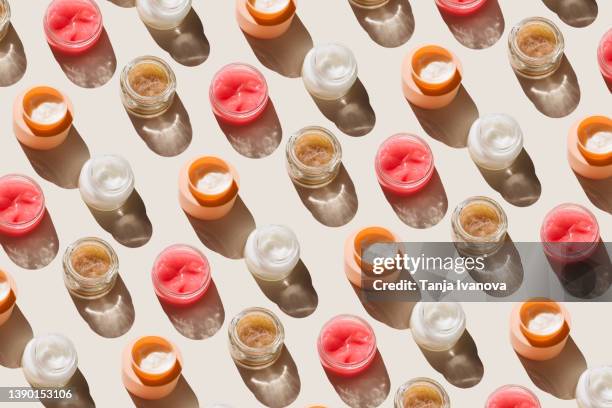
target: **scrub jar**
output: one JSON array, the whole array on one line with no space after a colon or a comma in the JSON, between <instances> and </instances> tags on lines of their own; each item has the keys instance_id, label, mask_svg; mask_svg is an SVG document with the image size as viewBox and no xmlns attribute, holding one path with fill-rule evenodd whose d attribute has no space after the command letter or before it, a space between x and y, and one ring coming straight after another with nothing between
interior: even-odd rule
<instances>
[{"instance_id":1,"label":"scrub jar","mask_svg":"<svg viewBox=\"0 0 612 408\"><path fill-rule=\"evenodd\" d=\"M73 116L73 107L68 97L58 90L47 86L37 86L27 90L16 98L13 107L13 127L15 135L20 143L35 150L51 150L64 142L72 128Z\"/></svg>"},{"instance_id":2,"label":"scrub jar","mask_svg":"<svg viewBox=\"0 0 612 408\"><path fill-rule=\"evenodd\" d=\"M508 42L509 52L509 58L512 66L516 73L522 76L533 79L537 79L546 77L554 73L559 67L563 58L565 45L563 35L556 25L548 19L537 17L525 19L515 26L510 33Z\"/></svg>"},{"instance_id":3,"label":"scrub jar","mask_svg":"<svg viewBox=\"0 0 612 408\"><path fill-rule=\"evenodd\" d=\"M469 198L457 206L451 218L452 232L452 237L456 248L461 254L473 256L485 256L493 254L503 246L507 235L508 222L506 214L500 204L490 198L479 196Z\"/></svg>"},{"instance_id":4,"label":"scrub jar","mask_svg":"<svg viewBox=\"0 0 612 408\"><path fill-rule=\"evenodd\" d=\"M169 30L179 26L191 10L192 0L136 0L136 7L141 20L148 26L154 29L161 30Z\"/></svg>"},{"instance_id":5,"label":"scrub jar","mask_svg":"<svg viewBox=\"0 0 612 408\"><path fill-rule=\"evenodd\" d=\"M466 319L465 314L460 304L455 302L444 302L436 303L418 302L415 306L411 315L410 324L412 335L415 341L421 348L432 351L437 352L449 350L453 348L464 334L466 327Z\"/></svg>"},{"instance_id":6,"label":"scrub jar","mask_svg":"<svg viewBox=\"0 0 612 408\"><path fill-rule=\"evenodd\" d=\"M43 219L46 211L44 194L39 185L32 179L24 175L11 174L0 177L0 234L12 236L22 236L27 234L37 227Z\"/></svg>"},{"instance_id":7,"label":"scrub jar","mask_svg":"<svg viewBox=\"0 0 612 408\"><path fill-rule=\"evenodd\" d=\"M340 315L333 318L324 325L320 333L317 344L318 351L321 363L325 370L344 377L357 375L365 371L371 364L377 352L376 338L373 330L367 322L359 317L351 315Z\"/></svg>"},{"instance_id":8,"label":"scrub jar","mask_svg":"<svg viewBox=\"0 0 612 408\"><path fill-rule=\"evenodd\" d=\"M313 97L324 100L337 100L343 97L348 93L355 83L358 75L357 62L351 50L343 45L337 44L326 44L314 47L309 51L305 57L302 69L302 79L307 90Z\"/></svg>"},{"instance_id":9,"label":"scrub jar","mask_svg":"<svg viewBox=\"0 0 612 408\"><path fill-rule=\"evenodd\" d=\"M409 134L397 134L384 141L379 148L375 160L375 169L378 180L383 189L396 195L409 195L417 192L424 188L431 179L435 168L433 154L427 142L418 136Z\"/></svg>"},{"instance_id":10,"label":"scrub jar","mask_svg":"<svg viewBox=\"0 0 612 408\"><path fill-rule=\"evenodd\" d=\"M8 32L10 25L11 12L10 5L7 0L0 0L0 41L2 41Z\"/></svg>"},{"instance_id":11,"label":"scrub jar","mask_svg":"<svg viewBox=\"0 0 612 408\"><path fill-rule=\"evenodd\" d=\"M79 188L81 196L84 202L90 207L100 211L113 211L122 207L134 191L134 176L129 163L124 158L114 155L101 155L90 158L82 167L79 179Z\"/></svg>"},{"instance_id":12,"label":"scrub jar","mask_svg":"<svg viewBox=\"0 0 612 408\"><path fill-rule=\"evenodd\" d=\"M228 332L230 353L235 363L244 368L254 370L267 368L276 362L280 356L283 348L285 335L283 325L275 314L268 310L263 308L250 308L243 311L232 319L230 323Z\"/></svg>"},{"instance_id":13,"label":"scrub jar","mask_svg":"<svg viewBox=\"0 0 612 408\"><path fill-rule=\"evenodd\" d=\"M601 73L607 82L612 82L612 29L609 29L602 38L598 48L598 60L600 68Z\"/></svg>"},{"instance_id":14,"label":"scrub jar","mask_svg":"<svg viewBox=\"0 0 612 408\"><path fill-rule=\"evenodd\" d=\"M118 275L119 263L117 255L111 246L103 240L98 238L89 237L83 238L71 244L66 250L63 258L64 280L66 286L70 293L77 297L87 299L94 299L102 297L107 294L113 289Z\"/></svg>"},{"instance_id":15,"label":"scrub jar","mask_svg":"<svg viewBox=\"0 0 612 408\"><path fill-rule=\"evenodd\" d=\"M524 408L542 408L536 395L527 388L517 385L506 385L493 392L488 398L485 404L485 408L513 408L517 407Z\"/></svg>"},{"instance_id":16,"label":"scrub jar","mask_svg":"<svg viewBox=\"0 0 612 408\"><path fill-rule=\"evenodd\" d=\"M167 303L179 306L192 304L202 298L210 286L212 278L210 264L204 254L194 247L187 245L173 245L162 251L156 258L152 271L152 279L155 292L159 299Z\"/></svg>"},{"instance_id":17,"label":"scrub jar","mask_svg":"<svg viewBox=\"0 0 612 408\"><path fill-rule=\"evenodd\" d=\"M262 73L254 67L246 64L235 63L227 65L215 74L210 87L209 96L213 111L217 118L229 123L239 125L244 125L254 121L261 116L269 102L268 85Z\"/></svg>"},{"instance_id":18,"label":"scrub jar","mask_svg":"<svg viewBox=\"0 0 612 408\"><path fill-rule=\"evenodd\" d=\"M158 116L167 111L173 103L176 92L176 77L170 66L166 62L159 58L152 56L142 56L131 61L123 70L120 79L121 96L124 107L131 113L137 116L148 118Z\"/></svg>"},{"instance_id":19,"label":"scrub jar","mask_svg":"<svg viewBox=\"0 0 612 408\"><path fill-rule=\"evenodd\" d=\"M457 15L469 15L473 14L481 8L485 3L486 5L487 0L435 0L438 7L442 10L449 13Z\"/></svg>"},{"instance_id":20,"label":"scrub jar","mask_svg":"<svg viewBox=\"0 0 612 408\"><path fill-rule=\"evenodd\" d=\"M72 54L80 54L88 50L96 44L100 37L103 30L103 24L101 11L94 0L52 0L47 9L44 17L43 24L48 43L55 50L63 53Z\"/></svg>"},{"instance_id":21,"label":"scrub jar","mask_svg":"<svg viewBox=\"0 0 612 408\"><path fill-rule=\"evenodd\" d=\"M543 361L552 359L559 355L565 346L570 334L570 318L569 313L562 304L546 299L535 299L516 305L512 311L510 322L510 337L512 346L518 355L530 360Z\"/></svg>"},{"instance_id":22,"label":"scrub jar","mask_svg":"<svg viewBox=\"0 0 612 408\"><path fill-rule=\"evenodd\" d=\"M184 211L193 217L203 220L215 220L223 217L230 212L238 196L239 186L238 175L236 171L230 164L219 158L211 156L203 156L188 163L183 169L179 177L179 198L180 204Z\"/></svg>"},{"instance_id":23,"label":"scrub jar","mask_svg":"<svg viewBox=\"0 0 612 408\"><path fill-rule=\"evenodd\" d=\"M256 228L249 236L246 243L244 253L245 261L250 272L257 278L265 281L276 282L284 280L289 276L296 266L300 259L300 246L296 236L293 231L284 226L276 225L270 225Z\"/></svg>"},{"instance_id":24,"label":"scrub jar","mask_svg":"<svg viewBox=\"0 0 612 408\"><path fill-rule=\"evenodd\" d=\"M340 143L331 131L321 127L306 127L291 136L286 146L286 163L288 173L293 182L303 187L310 188L320 188L325 186L332 182L337 176L340 169L342 158L342 149Z\"/></svg>"},{"instance_id":25,"label":"scrub jar","mask_svg":"<svg viewBox=\"0 0 612 408\"><path fill-rule=\"evenodd\" d=\"M182 372L182 357L176 346L165 338L156 336L146 336L138 339L128 345L124 350L122 357L122 378L125 388L132 394L145 400L156 400L166 397L174 391Z\"/></svg>"},{"instance_id":26,"label":"scrub jar","mask_svg":"<svg viewBox=\"0 0 612 408\"><path fill-rule=\"evenodd\" d=\"M350 1L348 2L357 7L367 9L372 9L376 8L381 7L389 3L389 0L348 0Z\"/></svg>"},{"instance_id":27,"label":"scrub jar","mask_svg":"<svg viewBox=\"0 0 612 408\"><path fill-rule=\"evenodd\" d=\"M239 27L247 34L253 37L261 39L272 39L277 38L285 34L291 25L296 12L297 0L235 0L236 8L236 17Z\"/></svg>"},{"instance_id":28,"label":"scrub jar","mask_svg":"<svg viewBox=\"0 0 612 408\"><path fill-rule=\"evenodd\" d=\"M66 386L70 381L77 370L78 362L76 349L71 341L62 335L56 334L50 334L35 337L28 342L24 350L22 358L22 369L27 381L34 387L41 388L60 388Z\"/></svg>"},{"instance_id":29,"label":"scrub jar","mask_svg":"<svg viewBox=\"0 0 612 408\"><path fill-rule=\"evenodd\" d=\"M580 377L576 389L576 399L579 408L608 408L612 407L612 366L604 366L586 370Z\"/></svg>"},{"instance_id":30,"label":"scrub jar","mask_svg":"<svg viewBox=\"0 0 612 408\"><path fill-rule=\"evenodd\" d=\"M509 168L515 161L523 149L523 133L517 121L513 118L504 114L490 114L479 118L473 124L470 129L467 143L469 152L472 159L478 166L485 169L497 171Z\"/></svg>"},{"instance_id":31,"label":"scrub jar","mask_svg":"<svg viewBox=\"0 0 612 408\"><path fill-rule=\"evenodd\" d=\"M462 79L462 67L457 57L447 49L436 45L426 45L411 51L405 58L402 65L402 83L404 95L409 102L423 109L437 109L448 105L454 100L460 88Z\"/></svg>"},{"instance_id":32,"label":"scrub jar","mask_svg":"<svg viewBox=\"0 0 612 408\"><path fill-rule=\"evenodd\" d=\"M17 299L17 288L14 279L6 272L0 269L0 326L1 326L8 321L15 307Z\"/></svg>"},{"instance_id":33,"label":"scrub jar","mask_svg":"<svg viewBox=\"0 0 612 408\"><path fill-rule=\"evenodd\" d=\"M598 223L595 217L589 210L582 206L575 204L566 203L553 208L545 217L540 230L540 235L544 250L547 256L556 261L563 263L572 263L588 259L595 251L600 241L600 231Z\"/></svg>"},{"instance_id":34,"label":"scrub jar","mask_svg":"<svg viewBox=\"0 0 612 408\"><path fill-rule=\"evenodd\" d=\"M572 126L568 134L567 144L568 154L568 160L572 169L577 173L584 177L591 179L604 179L612 177L612 118L601 115L599 116L589 116Z\"/></svg>"},{"instance_id":35,"label":"scrub jar","mask_svg":"<svg viewBox=\"0 0 612 408\"><path fill-rule=\"evenodd\" d=\"M349 281L358 288L367 289L368 283L376 279L388 281L394 280L397 276L397 271L387 271L380 275L373 275L373 265L368 261L374 257L372 255L380 253L381 256L388 257L395 255L381 250L375 246L383 244L397 244L400 240L393 232L383 227L375 226L371 226L362 229L348 236L345 242L344 251L344 267L345 273ZM363 254L367 255L364 260Z\"/></svg>"},{"instance_id":36,"label":"scrub jar","mask_svg":"<svg viewBox=\"0 0 612 408\"><path fill-rule=\"evenodd\" d=\"M450 408L450 399L447 393L439 383L429 378L416 378L404 384L397 390L394 401L394 408Z\"/></svg>"}]
</instances>

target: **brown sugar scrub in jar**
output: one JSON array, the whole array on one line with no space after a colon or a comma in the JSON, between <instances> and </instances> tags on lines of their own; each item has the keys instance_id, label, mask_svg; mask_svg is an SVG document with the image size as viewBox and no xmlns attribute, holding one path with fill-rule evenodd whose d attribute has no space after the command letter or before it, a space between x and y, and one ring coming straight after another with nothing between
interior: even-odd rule
<instances>
[{"instance_id":1,"label":"brown sugar scrub in jar","mask_svg":"<svg viewBox=\"0 0 612 408\"><path fill-rule=\"evenodd\" d=\"M450 401L448 395L441 385L434 381L426 378L417 378L408 382L398 389L395 399L394 408L450 408Z\"/></svg>"},{"instance_id":2,"label":"brown sugar scrub in jar","mask_svg":"<svg viewBox=\"0 0 612 408\"><path fill-rule=\"evenodd\" d=\"M513 28L509 36L508 44L509 50L509 56L511 64L516 73L522 76L533 79L543 78L552 74L559 68L564 54L565 45L563 35L553 22L544 18L536 17L523 20Z\"/></svg>"},{"instance_id":3,"label":"brown sugar scrub in jar","mask_svg":"<svg viewBox=\"0 0 612 408\"><path fill-rule=\"evenodd\" d=\"M166 71L156 64L149 62L141 62L133 67L129 72L128 79L133 90L140 95L148 97L160 95L162 93L167 89L169 82L169 78Z\"/></svg>"},{"instance_id":4,"label":"brown sugar scrub in jar","mask_svg":"<svg viewBox=\"0 0 612 408\"><path fill-rule=\"evenodd\" d=\"M306 133L296 141L294 148L297 159L306 166L314 167L318 167L326 165L333 159L335 151L332 141L328 138L318 133Z\"/></svg>"},{"instance_id":5,"label":"brown sugar scrub in jar","mask_svg":"<svg viewBox=\"0 0 612 408\"><path fill-rule=\"evenodd\" d=\"M478 255L483 256L492 254L498 250L503 244L505 240L507 232L507 218L505 213L499 204L495 201L486 197L472 197L457 206L453 214L452 221L453 238L455 245L460 252L467 255Z\"/></svg>"}]
</instances>

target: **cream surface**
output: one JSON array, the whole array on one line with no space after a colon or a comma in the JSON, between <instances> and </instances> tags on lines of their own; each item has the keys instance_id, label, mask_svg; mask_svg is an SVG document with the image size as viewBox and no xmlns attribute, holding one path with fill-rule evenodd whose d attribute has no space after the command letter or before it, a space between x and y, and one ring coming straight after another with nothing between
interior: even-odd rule
<instances>
[{"instance_id":1,"label":"cream surface","mask_svg":"<svg viewBox=\"0 0 612 408\"><path fill-rule=\"evenodd\" d=\"M465 330L465 315L459 303L450 302L430 303L419 302L413 310L410 325L415 342L420 346L428 350L439 351L447 350L453 347L461 337Z\"/></svg>"},{"instance_id":2,"label":"cream surface","mask_svg":"<svg viewBox=\"0 0 612 408\"><path fill-rule=\"evenodd\" d=\"M423 66L420 71L419 75L424 81L435 84L444 82L450 79L454 74L456 70L456 65L451 61L433 60Z\"/></svg>"},{"instance_id":3,"label":"cream surface","mask_svg":"<svg viewBox=\"0 0 612 408\"><path fill-rule=\"evenodd\" d=\"M191 9L191 0L136 0L136 6L139 14L143 22L147 25L154 28L162 30L168 30L179 26Z\"/></svg>"},{"instance_id":4,"label":"cream surface","mask_svg":"<svg viewBox=\"0 0 612 408\"><path fill-rule=\"evenodd\" d=\"M22 367L27 380L31 385L41 387L60 387L66 385L70 380L74 374L77 368L77 362L76 351L72 343L68 339L61 335L44 335L34 338L27 344L22 357Z\"/></svg>"},{"instance_id":5,"label":"cream surface","mask_svg":"<svg viewBox=\"0 0 612 408\"><path fill-rule=\"evenodd\" d=\"M563 315L556 313L544 312L538 314L531 319L528 324L528 329L530 332L542 335L547 335L552 334L558 331L562 326L564 322L564 318Z\"/></svg>"},{"instance_id":6,"label":"cream surface","mask_svg":"<svg viewBox=\"0 0 612 408\"><path fill-rule=\"evenodd\" d=\"M595 133L586 141L585 146L589 151L596 153L608 153L612 152L612 132L606 131L601 131Z\"/></svg>"},{"instance_id":7,"label":"cream surface","mask_svg":"<svg viewBox=\"0 0 612 408\"><path fill-rule=\"evenodd\" d=\"M244 253L246 262L250 272L264 280L273 281L281 280L287 277L293 270L297 264L300 257L300 248L295 234L285 226L271 225L258 228L250 234L247 240Z\"/></svg>"},{"instance_id":8,"label":"cream surface","mask_svg":"<svg viewBox=\"0 0 612 408\"><path fill-rule=\"evenodd\" d=\"M39 104L33 108L30 115L33 121L37 123L44 124L51 124L56 123L60 121L66 116L67 110L67 105L62 102L53 102L47 101Z\"/></svg>"},{"instance_id":9,"label":"cream surface","mask_svg":"<svg viewBox=\"0 0 612 408\"><path fill-rule=\"evenodd\" d=\"M165 373L169 371L173 368L176 363L176 357L175 353L171 352L161 351L152 351L142 358L138 366L144 371L154 374L161 374Z\"/></svg>"},{"instance_id":10,"label":"cream surface","mask_svg":"<svg viewBox=\"0 0 612 408\"><path fill-rule=\"evenodd\" d=\"M275 13L284 10L289 4L291 0L252 0L252 5L258 10L265 13Z\"/></svg>"},{"instance_id":11,"label":"cream surface","mask_svg":"<svg viewBox=\"0 0 612 408\"><path fill-rule=\"evenodd\" d=\"M581 376L578 383L576 391L576 400L580 408L612 408L612 366L604 366L586 370Z\"/></svg>"},{"instance_id":12,"label":"cream surface","mask_svg":"<svg viewBox=\"0 0 612 408\"><path fill-rule=\"evenodd\" d=\"M220 172L209 172L205 174L198 182L196 188L201 192L208 195L215 195L220 194L224 192L229 189L232 183L233 179L232 175L228 172Z\"/></svg>"},{"instance_id":13,"label":"cream surface","mask_svg":"<svg viewBox=\"0 0 612 408\"><path fill-rule=\"evenodd\" d=\"M523 149L523 134L519 124L510 116L503 114L490 114L482 117L475 121L470 130L468 137L468 149L474 162L481 167L492 170L501 170L510 167L514 162Z\"/></svg>"},{"instance_id":14,"label":"cream surface","mask_svg":"<svg viewBox=\"0 0 612 408\"><path fill-rule=\"evenodd\" d=\"M302 70L302 76L306 89L315 97L328 100L338 99L346 95L357 80L357 65L356 60L353 54L347 47L337 44L327 44L317 46L310 50L305 58Z\"/></svg>"},{"instance_id":15,"label":"cream surface","mask_svg":"<svg viewBox=\"0 0 612 408\"><path fill-rule=\"evenodd\" d=\"M106 211L114 210L122 206L127 200L134 190L134 177L129 163L124 159L118 156L110 155L105 155L92 158L85 163L81 171L79 179L79 187L82 198L88 205L99 210Z\"/></svg>"}]
</instances>

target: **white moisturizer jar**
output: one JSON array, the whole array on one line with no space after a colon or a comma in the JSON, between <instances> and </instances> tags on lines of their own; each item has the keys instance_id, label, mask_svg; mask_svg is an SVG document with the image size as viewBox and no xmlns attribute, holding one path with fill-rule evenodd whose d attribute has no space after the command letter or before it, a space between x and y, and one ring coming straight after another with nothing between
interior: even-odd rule
<instances>
[{"instance_id":1,"label":"white moisturizer jar","mask_svg":"<svg viewBox=\"0 0 612 408\"><path fill-rule=\"evenodd\" d=\"M79 179L79 189L83 200L88 206L101 211L113 211L121 207L128 199L134 190L134 176L131 168L128 162L120 156L112 155L102 155L93 157L86 162L82 168Z\"/></svg>"},{"instance_id":2,"label":"white moisturizer jar","mask_svg":"<svg viewBox=\"0 0 612 408\"><path fill-rule=\"evenodd\" d=\"M432 303L420 302L415 305L411 317L410 326L414 340L421 348L433 351L445 351L450 349L455 346L464 333L466 326L466 320L464 312L460 304L455 302L448 302Z\"/></svg>"},{"instance_id":3,"label":"white moisturizer jar","mask_svg":"<svg viewBox=\"0 0 612 408\"><path fill-rule=\"evenodd\" d=\"M136 6L141 20L149 27L160 30L169 30L178 27L183 21L191 9L192 0L136 0Z\"/></svg>"},{"instance_id":4,"label":"white moisturizer jar","mask_svg":"<svg viewBox=\"0 0 612 408\"><path fill-rule=\"evenodd\" d=\"M50 334L33 338L26 346L22 358L22 369L27 380L32 386L42 388L61 388L68 384L76 371L78 363L77 354L74 346L72 342L64 336L56 334Z\"/></svg>"},{"instance_id":5,"label":"white moisturizer jar","mask_svg":"<svg viewBox=\"0 0 612 408\"><path fill-rule=\"evenodd\" d=\"M604 366L586 370L579 379L576 391L576 397L577 403L580 408L612 408L612 366Z\"/></svg>"},{"instance_id":6,"label":"white moisturizer jar","mask_svg":"<svg viewBox=\"0 0 612 408\"><path fill-rule=\"evenodd\" d=\"M336 100L341 98L347 94L355 83L357 79L358 72L356 60L351 50L342 45L336 44L327 44L317 46L310 50L306 56L303 64L302 73L302 77L305 87L311 95L319 99L326 100Z\"/></svg>"},{"instance_id":7,"label":"white moisturizer jar","mask_svg":"<svg viewBox=\"0 0 612 408\"><path fill-rule=\"evenodd\" d=\"M468 150L474 162L480 167L490 170L502 170L508 168L512 165L523 149L523 134L520 126L514 118L504 114L489 114L481 117L475 121L471 127L468 138Z\"/></svg>"},{"instance_id":8,"label":"white moisturizer jar","mask_svg":"<svg viewBox=\"0 0 612 408\"><path fill-rule=\"evenodd\" d=\"M277 225L270 225L256 228L248 237L245 247L244 255L247 266L250 272L256 277L265 281L279 281L283 280L289 276L297 264L300 258L300 248L298 240L293 231L286 227Z\"/></svg>"}]
</instances>

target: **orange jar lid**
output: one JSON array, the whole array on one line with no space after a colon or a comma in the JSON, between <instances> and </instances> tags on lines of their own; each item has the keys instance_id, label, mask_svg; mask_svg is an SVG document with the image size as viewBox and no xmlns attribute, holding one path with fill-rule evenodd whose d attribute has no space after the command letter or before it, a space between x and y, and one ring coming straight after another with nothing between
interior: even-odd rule
<instances>
[{"instance_id":1,"label":"orange jar lid","mask_svg":"<svg viewBox=\"0 0 612 408\"><path fill-rule=\"evenodd\" d=\"M606 166L612 164L612 148L605 149L605 145L600 149L595 138L601 138L603 144L603 138L606 137L606 141L612 137L612 119L605 116L590 116L579 123L577 130L578 136L578 146L579 150L587 162L592 165L601 166Z\"/></svg>"},{"instance_id":2,"label":"orange jar lid","mask_svg":"<svg viewBox=\"0 0 612 408\"><path fill-rule=\"evenodd\" d=\"M568 336L570 329L565 316L561 307L558 303L547 299L537 299L523 303L519 311L521 332L532 345L538 347L548 347L557 344Z\"/></svg>"},{"instance_id":3,"label":"orange jar lid","mask_svg":"<svg viewBox=\"0 0 612 408\"><path fill-rule=\"evenodd\" d=\"M66 127L72 120L68 102L66 98L61 92L54 88L46 86L37 86L27 91L24 95L22 100L23 118L30 129L38 136L53 136Z\"/></svg>"},{"instance_id":4,"label":"orange jar lid","mask_svg":"<svg viewBox=\"0 0 612 408\"><path fill-rule=\"evenodd\" d=\"M137 340L132 347L131 353L132 359L132 367L136 375L142 383L148 386L159 386L167 384L173 381L181 374L182 368L176 351L174 345L162 337L154 336L146 336Z\"/></svg>"},{"instance_id":5,"label":"orange jar lid","mask_svg":"<svg viewBox=\"0 0 612 408\"><path fill-rule=\"evenodd\" d=\"M238 185L227 162L219 158L211 156L204 156L193 161L190 165L188 170L189 182L189 189L194 198L203 206L212 207L220 206L232 200L238 193Z\"/></svg>"},{"instance_id":6,"label":"orange jar lid","mask_svg":"<svg viewBox=\"0 0 612 408\"><path fill-rule=\"evenodd\" d=\"M296 12L296 6L294 0L246 0L246 6L249 13L258 24L265 25L277 25L282 23L291 17ZM268 8L260 6L263 3L267 4Z\"/></svg>"},{"instance_id":7,"label":"orange jar lid","mask_svg":"<svg viewBox=\"0 0 612 408\"><path fill-rule=\"evenodd\" d=\"M444 95L457 87L462 79L456 60L452 53L443 47L435 45L428 45L420 48L415 51L412 57L411 65L412 69L412 76L416 84L425 95L434 96Z\"/></svg>"}]
</instances>

